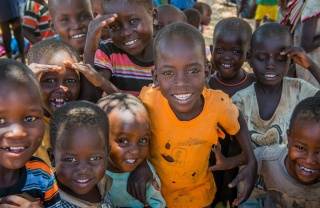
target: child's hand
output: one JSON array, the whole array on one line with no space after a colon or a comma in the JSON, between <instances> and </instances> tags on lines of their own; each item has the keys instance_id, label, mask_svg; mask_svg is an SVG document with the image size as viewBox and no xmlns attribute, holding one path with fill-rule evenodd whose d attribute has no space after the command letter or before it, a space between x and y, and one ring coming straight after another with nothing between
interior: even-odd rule
<instances>
[{"instance_id":1,"label":"child's hand","mask_svg":"<svg viewBox=\"0 0 320 208\"><path fill-rule=\"evenodd\" d=\"M117 14L108 15L104 15L102 16L99 14L98 14L95 19L94 19L89 23L88 27L88 31L86 41L86 45L85 49L88 50L95 52L98 47L99 41L101 37L101 32L102 28L115 21L115 18L117 18Z\"/></svg>"},{"instance_id":2,"label":"child's hand","mask_svg":"<svg viewBox=\"0 0 320 208\"><path fill-rule=\"evenodd\" d=\"M31 63L28 67L32 70L37 77L43 73L46 72L57 72L61 70L62 68L56 65L47 65L43 64Z\"/></svg>"},{"instance_id":3,"label":"child's hand","mask_svg":"<svg viewBox=\"0 0 320 208\"><path fill-rule=\"evenodd\" d=\"M241 190L237 197L232 204L232 206L237 206L248 199L254 187L254 183L256 178L257 172L257 167L255 163L248 163L248 165L243 168L238 174L234 180L227 186L230 188L232 188L238 185L238 183L241 188L238 189Z\"/></svg>"},{"instance_id":4,"label":"child's hand","mask_svg":"<svg viewBox=\"0 0 320 208\"><path fill-rule=\"evenodd\" d=\"M290 46L286 48L279 54L283 55L287 55L290 58L297 64L303 67L304 68L308 69L313 63L313 62L309 56L307 54L303 48L294 46Z\"/></svg>"},{"instance_id":5,"label":"child's hand","mask_svg":"<svg viewBox=\"0 0 320 208\"><path fill-rule=\"evenodd\" d=\"M12 195L1 198L0 199L0 208L5 207L24 207L43 208L44 206L34 198L29 195L26 193L21 193L23 194Z\"/></svg>"},{"instance_id":6,"label":"child's hand","mask_svg":"<svg viewBox=\"0 0 320 208\"><path fill-rule=\"evenodd\" d=\"M154 177L153 173L148 165L146 160L144 160L135 170L131 172L128 181L127 189L128 193L132 195L133 197L137 199L146 206L148 205L148 201L146 199L146 184L149 182L153 185L156 190L160 190L159 185Z\"/></svg>"},{"instance_id":7,"label":"child's hand","mask_svg":"<svg viewBox=\"0 0 320 208\"><path fill-rule=\"evenodd\" d=\"M221 152L221 147L220 143L217 143L214 147L213 149L212 147L212 151L215 155L216 160L216 164L212 166L209 167L209 171L226 170L228 167L226 158Z\"/></svg>"}]
</instances>

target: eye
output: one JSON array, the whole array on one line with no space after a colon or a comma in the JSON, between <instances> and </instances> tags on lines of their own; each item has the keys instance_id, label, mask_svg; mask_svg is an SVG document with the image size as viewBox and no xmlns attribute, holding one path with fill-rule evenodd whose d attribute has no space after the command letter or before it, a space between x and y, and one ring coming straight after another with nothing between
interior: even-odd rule
<instances>
[{"instance_id":1,"label":"eye","mask_svg":"<svg viewBox=\"0 0 320 208\"><path fill-rule=\"evenodd\" d=\"M85 20L89 17L86 15L82 15L80 18L80 20Z\"/></svg>"},{"instance_id":2,"label":"eye","mask_svg":"<svg viewBox=\"0 0 320 208\"><path fill-rule=\"evenodd\" d=\"M139 140L138 143L140 144L144 144L149 142L149 139L145 138L143 138Z\"/></svg>"},{"instance_id":3,"label":"eye","mask_svg":"<svg viewBox=\"0 0 320 208\"><path fill-rule=\"evenodd\" d=\"M223 49L221 48L215 48L215 51L219 52L223 52Z\"/></svg>"},{"instance_id":4,"label":"eye","mask_svg":"<svg viewBox=\"0 0 320 208\"><path fill-rule=\"evenodd\" d=\"M277 59L277 61L282 62L287 60L287 56L278 56Z\"/></svg>"},{"instance_id":5,"label":"eye","mask_svg":"<svg viewBox=\"0 0 320 208\"><path fill-rule=\"evenodd\" d=\"M76 83L78 81L74 79L68 79L67 78L66 83Z\"/></svg>"},{"instance_id":6,"label":"eye","mask_svg":"<svg viewBox=\"0 0 320 208\"><path fill-rule=\"evenodd\" d=\"M64 22L68 22L69 20L69 18L61 18L61 20L59 21Z\"/></svg>"},{"instance_id":7,"label":"eye","mask_svg":"<svg viewBox=\"0 0 320 208\"><path fill-rule=\"evenodd\" d=\"M162 74L165 75L174 75L173 71L163 71Z\"/></svg>"},{"instance_id":8,"label":"eye","mask_svg":"<svg viewBox=\"0 0 320 208\"><path fill-rule=\"evenodd\" d=\"M129 22L132 24L139 22L139 19L133 19Z\"/></svg>"},{"instance_id":9,"label":"eye","mask_svg":"<svg viewBox=\"0 0 320 208\"><path fill-rule=\"evenodd\" d=\"M111 25L109 25L109 29L112 30L120 29L119 28L119 26L115 24Z\"/></svg>"},{"instance_id":10,"label":"eye","mask_svg":"<svg viewBox=\"0 0 320 208\"><path fill-rule=\"evenodd\" d=\"M43 82L54 83L56 81L52 78L48 78L48 79L43 80Z\"/></svg>"},{"instance_id":11,"label":"eye","mask_svg":"<svg viewBox=\"0 0 320 208\"><path fill-rule=\"evenodd\" d=\"M257 60L262 61L266 60L266 56L257 56L257 58L256 56Z\"/></svg>"},{"instance_id":12,"label":"eye","mask_svg":"<svg viewBox=\"0 0 320 208\"><path fill-rule=\"evenodd\" d=\"M122 138L121 140L120 138L117 142L121 144L127 144L128 143L127 139Z\"/></svg>"},{"instance_id":13,"label":"eye","mask_svg":"<svg viewBox=\"0 0 320 208\"><path fill-rule=\"evenodd\" d=\"M233 50L233 53L236 54L240 54L242 52L239 50Z\"/></svg>"},{"instance_id":14,"label":"eye","mask_svg":"<svg viewBox=\"0 0 320 208\"><path fill-rule=\"evenodd\" d=\"M28 116L24 118L24 121L28 122L32 122L36 120L37 118L33 116Z\"/></svg>"},{"instance_id":15,"label":"eye","mask_svg":"<svg viewBox=\"0 0 320 208\"><path fill-rule=\"evenodd\" d=\"M5 123L5 119L1 118L0 119L0 124L1 124Z\"/></svg>"},{"instance_id":16,"label":"eye","mask_svg":"<svg viewBox=\"0 0 320 208\"><path fill-rule=\"evenodd\" d=\"M296 148L300 150L305 150L305 148L299 145L297 145Z\"/></svg>"},{"instance_id":17,"label":"eye","mask_svg":"<svg viewBox=\"0 0 320 208\"><path fill-rule=\"evenodd\" d=\"M189 70L188 73L191 74L195 74L200 72L201 71L197 68L193 68Z\"/></svg>"},{"instance_id":18,"label":"eye","mask_svg":"<svg viewBox=\"0 0 320 208\"><path fill-rule=\"evenodd\" d=\"M160 25L154 25L154 29L157 30L161 30L162 28L162 26Z\"/></svg>"},{"instance_id":19,"label":"eye","mask_svg":"<svg viewBox=\"0 0 320 208\"><path fill-rule=\"evenodd\" d=\"M90 158L90 161L96 161L101 159L103 157L96 156L94 156Z\"/></svg>"},{"instance_id":20,"label":"eye","mask_svg":"<svg viewBox=\"0 0 320 208\"><path fill-rule=\"evenodd\" d=\"M65 161L68 162L76 162L76 159L74 158L66 158Z\"/></svg>"}]
</instances>

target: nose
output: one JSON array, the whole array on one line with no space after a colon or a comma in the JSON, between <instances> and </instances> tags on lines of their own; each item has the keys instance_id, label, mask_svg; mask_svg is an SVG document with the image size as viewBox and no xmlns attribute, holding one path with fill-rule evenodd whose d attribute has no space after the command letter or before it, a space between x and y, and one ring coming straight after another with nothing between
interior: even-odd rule
<instances>
[{"instance_id":1,"label":"nose","mask_svg":"<svg viewBox=\"0 0 320 208\"><path fill-rule=\"evenodd\" d=\"M62 83L61 83L57 85L57 87L56 91L59 93L64 93L68 92L69 88Z\"/></svg>"},{"instance_id":2,"label":"nose","mask_svg":"<svg viewBox=\"0 0 320 208\"><path fill-rule=\"evenodd\" d=\"M77 173L80 174L88 174L90 172L91 168L90 164L88 162L84 161L80 161L77 167Z\"/></svg>"},{"instance_id":3,"label":"nose","mask_svg":"<svg viewBox=\"0 0 320 208\"><path fill-rule=\"evenodd\" d=\"M318 153L308 152L307 151L306 163L309 164L316 164L317 158L315 154L316 154Z\"/></svg>"},{"instance_id":4,"label":"nose","mask_svg":"<svg viewBox=\"0 0 320 208\"><path fill-rule=\"evenodd\" d=\"M82 25L81 21L77 20L73 20L72 23L71 28L74 29L79 29L83 26Z\"/></svg>"},{"instance_id":5,"label":"nose","mask_svg":"<svg viewBox=\"0 0 320 208\"><path fill-rule=\"evenodd\" d=\"M131 26L127 24L125 25L124 25L122 30L121 33L121 37L129 37L133 32L133 30L129 27Z\"/></svg>"},{"instance_id":6,"label":"nose","mask_svg":"<svg viewBox=\"0 0 320 208\"><path fill-rule=\"evenodd\" d=\"M8 138L16 139L25 138L27 135L27 131L26 133L25 129L22 124L18 123L14 123L9 126L8 125L8 129L5 135Z\"/></svg>"},{"instance_id":7,"label":"nose","mask_svg":"<svg viewBox=\"0 0 320 208\"><path fill-rule=\"evenodd\" d=\"M275 58L272 56L270 56L267 60L267 69L274 69L275 67Z\"/></svg>"},{"instance_id":8,"label":"nose","mask_svg":"<svg viewBox=\"0 0 320 208\"><path fill-rule=\"evenodd\" d=\"M185 72L185 70L179 70L184 72L178 73L176 74L175 79L175 85L178 87L182 87L187 85L189 81L188 79L188 75Z\"/></svg>"},{"instance_id":9,"label":"nose","mask_svg":"<svg viewBox=\"0 0 320 208\"><path fill-rule=\"evenodd\" d=\"M133 144L130 146L129 153L135 155L139 153L140 151L139 146L135 144Z\"/></svg>"}]
</instances>

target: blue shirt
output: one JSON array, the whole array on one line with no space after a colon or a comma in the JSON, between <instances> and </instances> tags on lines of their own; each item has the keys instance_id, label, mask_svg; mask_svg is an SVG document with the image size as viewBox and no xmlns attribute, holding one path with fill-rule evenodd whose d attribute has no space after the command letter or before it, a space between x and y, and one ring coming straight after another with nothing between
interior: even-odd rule
<instances>
[{"instance_id":1,"label":"blue shirt","mask_svg":"<svg viewBox=\"0 0 320 208\"><path fill-rule=\"evenodd\" d=\"M190 8L194 5L195 1L193 0L172 0L171 2L171 6L172 5L180 9L186 9Z\"/></svg>"}]
</instances>

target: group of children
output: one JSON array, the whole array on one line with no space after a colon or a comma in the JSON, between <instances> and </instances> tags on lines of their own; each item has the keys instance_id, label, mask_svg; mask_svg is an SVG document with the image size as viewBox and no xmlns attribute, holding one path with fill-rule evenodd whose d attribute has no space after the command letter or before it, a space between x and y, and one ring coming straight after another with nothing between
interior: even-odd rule
<instances>
[{"instance_id":1,"label":"group of children","mask_svg":"<svg viewBox=\"0 0 320 208\"><path fill-rule=\"evenodd\" d=\"M275 23L264 24L253 33L248 23L239 18L225 18L216 25L211 49L213 67L207 59L204 38L198 29L186 23L184 12L163 4L164 11L156 10L152 0L101 0L101 13L93 19L93 3L89 0L49 0L50 24L61 40L51 39L42 41L34 45L28 53L29 67L8 59L0 59L0 97L0 135L0 205L46 207L214 207L217 201L215 197L239 207L290 207L294 206L319 207L320 169L319 107L318 89L302 80L286 77L291 60L309 70L320 82L320 69L306 54L302 49L291 46L291 35L285 27ZM212 170L227 170L244 165L237 173L224 172L218 176ZM246 59L254 71L252 75L241 68ZM107 28L110 39L100 41L103 31ZM237 195L225 193L238 186ZM210 154L216 158L208 167ZM219 140L224 156L219 152ZM160 30L155 36L154 30Z\"/></svg>"}]
</instances>

